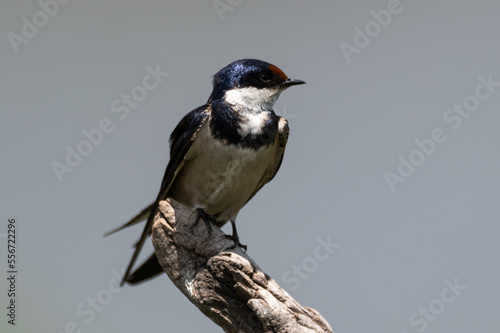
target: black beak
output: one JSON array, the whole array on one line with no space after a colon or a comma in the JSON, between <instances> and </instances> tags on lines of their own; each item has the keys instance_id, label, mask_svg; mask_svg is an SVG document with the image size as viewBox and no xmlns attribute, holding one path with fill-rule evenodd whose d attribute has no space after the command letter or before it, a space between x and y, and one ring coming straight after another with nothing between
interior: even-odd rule
<instances>
[{"instance_id":1,"label":"black beak","mask_svg":"<svg viewBox=\"0 0 500 333\"><path fill-rule=\"evenodd\" d=\"M282 86L280 87L287 88L291 86L296 85L306 84L306 82L301 80L295 79L288 79L280 85Z\"/></svg>"}]
</instances>

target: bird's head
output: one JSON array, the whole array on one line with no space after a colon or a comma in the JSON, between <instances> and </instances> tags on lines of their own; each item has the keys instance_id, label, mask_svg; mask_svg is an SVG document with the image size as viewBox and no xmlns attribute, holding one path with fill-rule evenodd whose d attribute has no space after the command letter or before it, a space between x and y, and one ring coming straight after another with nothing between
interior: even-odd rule
<instances>
[{"instance_id":1,"label":"bird's head","mask_svg":"<svg viewBox=\"0 0 500 333\"><path fill-rule=\"evenodd\" d=\"M307 82L288 78L281 69L269 63L255 59L242 59L234 62L228 65L215 74L213 78L213 91L210 97L210 101L218 100L222 99L236 108L243 108L247 110L252 110L256 112L270 110L282 91L293 85L305 84Z\"/></svg>"}]
</instances>

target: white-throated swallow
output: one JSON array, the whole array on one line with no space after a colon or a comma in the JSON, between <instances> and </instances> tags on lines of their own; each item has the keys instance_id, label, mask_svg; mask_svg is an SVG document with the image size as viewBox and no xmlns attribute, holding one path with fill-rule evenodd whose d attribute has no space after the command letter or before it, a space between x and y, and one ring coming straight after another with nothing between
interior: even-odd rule
<instances>
[{"instance_id":1,"label":"white-throated swallow","mask_svg":"<svg viewBox=\"0 0 500 333\"><path fill-rule=\"evenodd\" d=\"M159 202L168 198L172 198L197 212L198 216L196 223L201 219L205 222L210 233L210 222L219 227L231 221L233 233L231 237L235 242L235 246L247 247L240 244L235 224L238 213L249 200L267 183L274 177L281 165L289 132L288 121L274 113L273 106L282 91L293 85L303 84L306 82L289 78L277 67L264 61L253 59L242 59L229 64L213 76L213 91L206 103L186 114L170 135L170 159L156 200L124 225L108 233L110 234L144 220L146 224L139 240L135 245L135 250L122 281L133 285L155 276L163 271L154 253L138 269L130 273L146 239L150 233Z\"/></svg>"}]
</instances>

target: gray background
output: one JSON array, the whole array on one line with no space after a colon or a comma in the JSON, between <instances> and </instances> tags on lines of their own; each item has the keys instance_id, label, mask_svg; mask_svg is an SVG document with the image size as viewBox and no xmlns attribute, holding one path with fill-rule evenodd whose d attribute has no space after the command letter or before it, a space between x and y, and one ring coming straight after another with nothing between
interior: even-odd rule
<instances>
[{"instance_id":1,"label":"gray background","mask_svg":"<svg viewBox=\"0 0 500 333\"><path fill-rule=\"evenodd\" d=\"M284 92L274 109L289 118L291 133L284 162L278 175L240 213L237 227L250 255L303 305L317 308L337 332L498 332L499 266L499 153L500 91L495 91L455 130L442 118L447 109L473 95L480 75L500 82L499 4L494 1L400 1L400 12L348 62L341 51L340 43L354 44L355 29L375 20L369 11L385 9L391 1L232 1L231 9L219 16L212 2L114 1L73 1L62 6L16 53L7 36L11 32L22 36L23 16L30 21L41 8L37 1L2 1L0 14L1 180L0 264L5 272L7 217L18 218L18 314L16 327L8 326L2 309L1 332L62 332L73 324L83 332L217 332L221 330L191 305L165 276L136 287L126 287L117 293L115 272L122 272L132 253L131 246L141 231L140 226L104 239L103 233L122 223L155 198L168 160L167 137L184 114L205 102L211 91L211 75L227 64L239 58L259 58L281 67L291 77L306 80L308 84ZM50 165L55 161L64 163L67 145L74 149L85 138L81 131L97 128L102 118L109 118L115 127L81 164L59 181ZM397 183L391 192L383 173L397 172L399 154L406 158L417 148L413 140L430 138L433 128L441 128L447 136L404 183ZM147 67L158 66L170 75L122 120L110 109L113 101L142 83ZM448 282L455 281L468 287L448 305L439 300ZM322 262L315 255L315 249L327 238L340 245ZM438 314L435 319L412 324L408 317L431 305ZM294 266L311 271L294 283L284 280ZM5 310L7 283L3 277L0 281L1 308ZM86 303L96 297L99 311L93 311Z\"/></svg>"}]
</instances>

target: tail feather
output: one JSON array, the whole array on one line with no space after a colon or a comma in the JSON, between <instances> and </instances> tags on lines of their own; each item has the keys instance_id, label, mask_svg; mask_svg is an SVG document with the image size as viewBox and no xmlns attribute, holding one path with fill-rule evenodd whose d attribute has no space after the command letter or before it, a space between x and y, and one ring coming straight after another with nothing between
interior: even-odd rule
<instances>
[{"instance_id":1,"label":"tail feather","mask_svg":"<svg viewBox=\"0 0 500 333\"><path fill-rule=\"evenodd\" d=\"M154 277L163 272L163 270L159 263L155 253L153 253L143 264L132 273L128 276L124 277L124 282L133 285L144 282Z\"/></svg>"},{"instance_id":2,"label":"tail feather","mask_svg":"<svg viewBox=\"0 0 500 333\"><path fill-rule=\"evenodd\" d=\"M131 274L131 271L147 236L151 231L151 227L153 220L151 214L155 207L155 203L152 203L126 223L106 233L103 237L106 237L128 227L136 224L146 219L146 224L140 238L134 246L135 250L125 274L120 284L122 286L126 282L133 285L149 279L157 275L163 271L154 253L138 268Z\"/></svg>"},{"instance_id":3,"label":"tail feather","mask_svg":"<svg viewBox=\"0 0 500 333\"><path fill-rule=\"evenodd\" d=\"M130 220L126 223L104 234L104 237L106 237L117 232L127 228L142 221L143 220L147 220L151 212L154 205L154 203L151 204L145 208Z\"/></svg>"}]
</instances>

